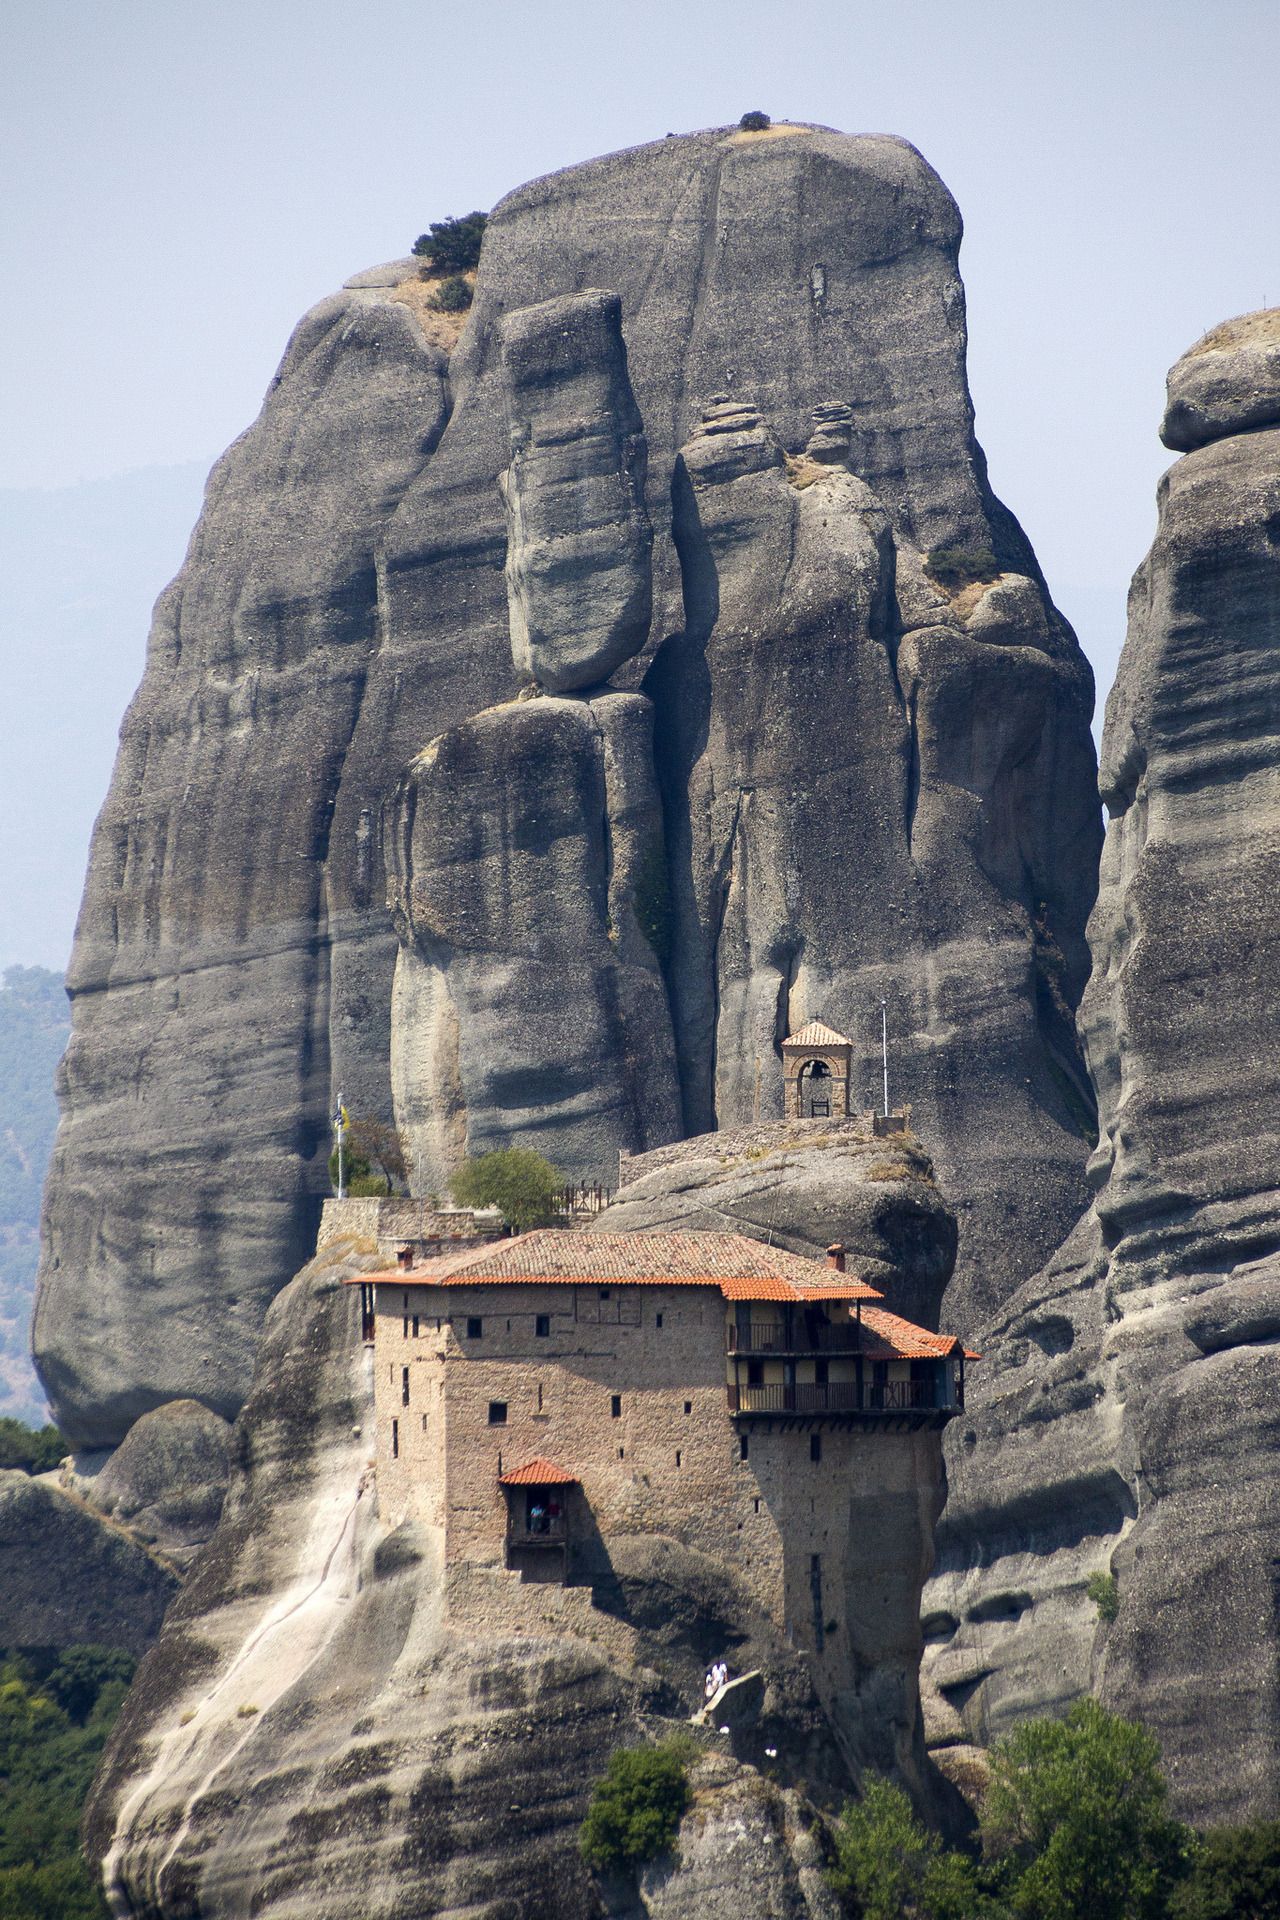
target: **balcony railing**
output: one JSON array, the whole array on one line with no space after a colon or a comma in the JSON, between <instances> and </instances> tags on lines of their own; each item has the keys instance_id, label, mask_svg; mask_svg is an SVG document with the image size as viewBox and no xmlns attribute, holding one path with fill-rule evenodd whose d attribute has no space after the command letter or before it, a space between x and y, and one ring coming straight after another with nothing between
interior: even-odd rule
<instances>
[{"instance_id":1,"label":"balcony railing","mask_svg":"<svg viewBox=\"0 0 1280 1920\"><path fill-rule=\"evenodd\" d=\"M528 1526L522 1522L508 1524L507 1541L509 1547L563 1546L568 1538L565 1517L549 1517L544 1525Z\"/></svg>"},{"instance_id":2,"label":"balcony railing","mask_svg":"<svg viewBox=\"0 0 1280 1920\"><path fill-rule=\"evenodd\" d=\"M727 1352L748 1354L858 1352L862 1342L862 1329L856 1322L845 1325L807 1325L802 1322L792 1324L789 1329L783 1321L755 1322L749 1327L728 1326L726 1330Z\"/></svg>"},{"instance_id":3,"label":"balcony railing","mask_svg":"<svg viewBox=\"0 0 1280 1920\"><path fill-rule=\"evenodd\" d=\"M875 1383L775 1384L727 1387L729 1411L736 1414L832 1414L843 1413L888 1414L906 1412L959 1411L959 1405L948 1382L924 1380Z\"/></svg>"}]
</instances>

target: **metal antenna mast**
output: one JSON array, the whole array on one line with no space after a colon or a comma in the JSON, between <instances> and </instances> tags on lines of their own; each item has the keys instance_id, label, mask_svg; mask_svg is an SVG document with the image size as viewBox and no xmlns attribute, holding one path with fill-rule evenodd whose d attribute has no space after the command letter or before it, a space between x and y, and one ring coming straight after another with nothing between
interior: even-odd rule
<instances>
[{"instance_id":1,"label":"metal antenna mast","mask_svg":"<svg viewBox=\"0 0 1280 1920\"><path fill-rule=\"evenodd\" d=\"M889 1112L889 1093L887 1035L887 999L882 997L880 1004L882 1019L883 1110L887 1119Z\"/></svg>"}]
</instances>

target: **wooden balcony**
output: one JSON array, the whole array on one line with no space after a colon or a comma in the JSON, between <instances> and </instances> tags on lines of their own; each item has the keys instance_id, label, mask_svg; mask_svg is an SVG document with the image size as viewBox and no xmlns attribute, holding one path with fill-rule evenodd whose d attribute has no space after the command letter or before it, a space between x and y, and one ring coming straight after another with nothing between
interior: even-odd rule
<instances>
[{"instance_id":1,"label":"wooden balcony","mask_svg":"<svg viewBox=\"0 0 1280 1920\"><path fill-rule=\"evenodd\" d=\"M513 1548L565 1548L568 1536L565 1515L554 1517L549 1516L544 1524L532 1527L525 1525L523 1521L512 1521L507 1525L507 1545L509 1550Z\"/></svg>"},{"instance_id":2,"label":"wooden balcony","mask_svg":"<svg viewBox=\"0 0 1280 1920\"><path fill-rule=\"evenodd\" d=\"M844 1382L749 1385L730 1385L727 1389L729 1411L733 1417L796 1417L809 1420L844 1416L880 1420L906 1419L912 1425L943 1424L961 1408L949 1378L871 1383Z\"/></svg>"},{"instance_id":3,"label":"wooden balcony","mask_svg":"<svg viewBox=\"0 0 1280 1920\"><path fill-rule=\"evenodd\" d=\"M855 1321L845 1325L807 1325L801 1319L789 1326L783 1321L757 1322L749 1327L726 1327L726 1348L730 1354L800 1354L857 1353L862 1345L862 1329Z\"/></svg>"}]
</instances>

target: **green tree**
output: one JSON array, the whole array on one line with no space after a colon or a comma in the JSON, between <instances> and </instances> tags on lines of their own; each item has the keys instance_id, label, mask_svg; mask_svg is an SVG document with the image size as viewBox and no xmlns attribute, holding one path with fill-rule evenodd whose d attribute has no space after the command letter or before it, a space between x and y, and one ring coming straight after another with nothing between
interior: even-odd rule
<instances>
[{"instance_id":1,"label":"green tree","mask_svg":"<svg viewBox=\"0 0 1280 1920\"><path fill-rule=\"evenodd\" d=\"M427 232L420 235L414 243L412 251L416 256L429 256L434 269L442 272L461 273L477 265L488 217L486 213L476 210L465 216L448 218L431 224Z\"/></svg>"},{"instance_id":2,"label":"green tree","mask_svg":"<svg viewBox=\"0 0 1280 1920\"><path fill-rule=\"evenodd\" d=\"M71 1449L56 1427L47 1424L37 1430L15 1419L4 1417L0 1419L0 1469L18 1468L31 1473L40 1473L52 1470Z\"/></svg>"},{"instance_id":3,"label":"green tree","mask_svg":"<svg viewBox=\"0 0 1280 1920\"><path fill-rule=\"evenodd\" d=\"M636 1867L672 1849L689 1799L685 1757L681 1747L671 1743L652 1747L618 1750L611 1756L604 1779L596 1786L581 1830L580 1847L587 1864L602 1872Z\"/></svg>"},{"instance_id":4,"label":"green tree","mask_svg":"<svg viewBox=\"0 0 1280 1920\"><path fill-rule=\"evenodd\" d=\"M450 1185L454 1201L463 1207L498 1207L507 1226L518 1232L550 1223L556 1218L556 1202L564 1177L541 1155L529 1148L498 1149L465 1161Z\"/></svg>"},{"instance_id":5,"label":"green tree","mask_svg":"<svg viewBox=\"0 0 1280 1920\"><path fill-rule=\"evenodd\" d=\"M1100 1620L1108 1624L1113 1623L1119 1614L1120 1598L1118 1582L1114 1575L1099 1571L1090 1575L1086 1584L1086 1596L1095 1604Z\"/></svg>"},{"instance_id":6,"label":"green tree","mask_svg":"<svg viewBox=\"0 0 1280 1920\"><path fill-rule=\"evenodd\" d=\"M371 1194L391 1194L404 1185L407 1173L407 1148L403 1135L392 1125L372 1115L357 1115L349 1121L343 1140L343 1169L347 1191L350 1195ZM336 1192L338 1184L338 1154L336 1143L329 1160L329 1173Z\"/></svg>"},{"instance_id":7,"label":"green tree","mask_svg":"<svg viewBox=\"0 0 1280 1920\"><path fill-rule=\"evenodd\" d=\"M465 311L471 306L473 297L472 287L462 275L456 274L448 277L439 285L435 295L434 304L439 310L447 312Z\"/></svg>"},{"instance_id":8,"label":"green tree","mask_svg":"<svg viewBox=\"0 0 1280 1920\"><path fill-rule=\"evenodd\" d=\"M1270 1821L1233 1828L1210 1829L1195 1844L1191 1875L1175 1892L1169 1906L1170 1920L1280 1920L1280 1822Z\"/></svg>"},{"instance_id":9,"label":"green tree","mask_svg":"<svg viewBox=\"0 0 1280 1920\"><path fill-rule=\"evenodd\" d=\"M1157 1742L1142 1728L1106 1712L1094 1699L1078 1701L1064 1719L1027 1722L994 1746L982 1820L984 1848L1004 1869L1012 1912L1024 1920L1156 1920L1165 1913L1171 1892L1187 1869L1191 1834L1170 1815Z\"/></svg>"},{"instance_id":10,"label":"green tree","mask_svg":"<svg viewBox=\"0 0 1280 1920\"><path fill-rule=\"evenodd\" d=\"M107 1920L106 1903L79 1850L79 1825L84 1799L133 1668L132 1658L109 1648L83 1646L66 1649L61 1655L12 1657L0 1664L0 1920ZM55 1696L60 1693L73 1695L75 1714L67 1712Z\"/></svg>"},{"instance_id":11,"label":"green tree","mask_svg":"<svg viewBox=\"0 0 1280 1920\"><path fill-rule=\"evenodd\" d=\"M996 1913L982 1889L976 1865L962 1853L945 1851L940 1840L917 1819L905 1792L877 1774L864 1775L862 1799L844 1806L835 1831L836 1860L830 1876L833 1885L861 1920L976 1920Z\"/></svg>"}]
</instances>

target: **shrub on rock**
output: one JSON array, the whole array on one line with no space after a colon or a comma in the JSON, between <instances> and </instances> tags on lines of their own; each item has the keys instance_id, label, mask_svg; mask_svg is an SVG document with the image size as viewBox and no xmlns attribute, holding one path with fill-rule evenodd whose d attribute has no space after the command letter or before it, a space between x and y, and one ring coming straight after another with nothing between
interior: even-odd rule
<instances>
[{"instance_id":1,"label":"shrub on rock","mask_svg":"<svg viewBox=\"0 0 1280 1920\"><path fill-rule=\"evenodd\" d=\"M690 1799L683 1753L672 1743L652 1747L619 1750L611 1756L604 1779L596 1786L581 1832L580 1845L586 1864L602 1872L633 1869L671 1850Z\"/></svg>"}]
</instances>

